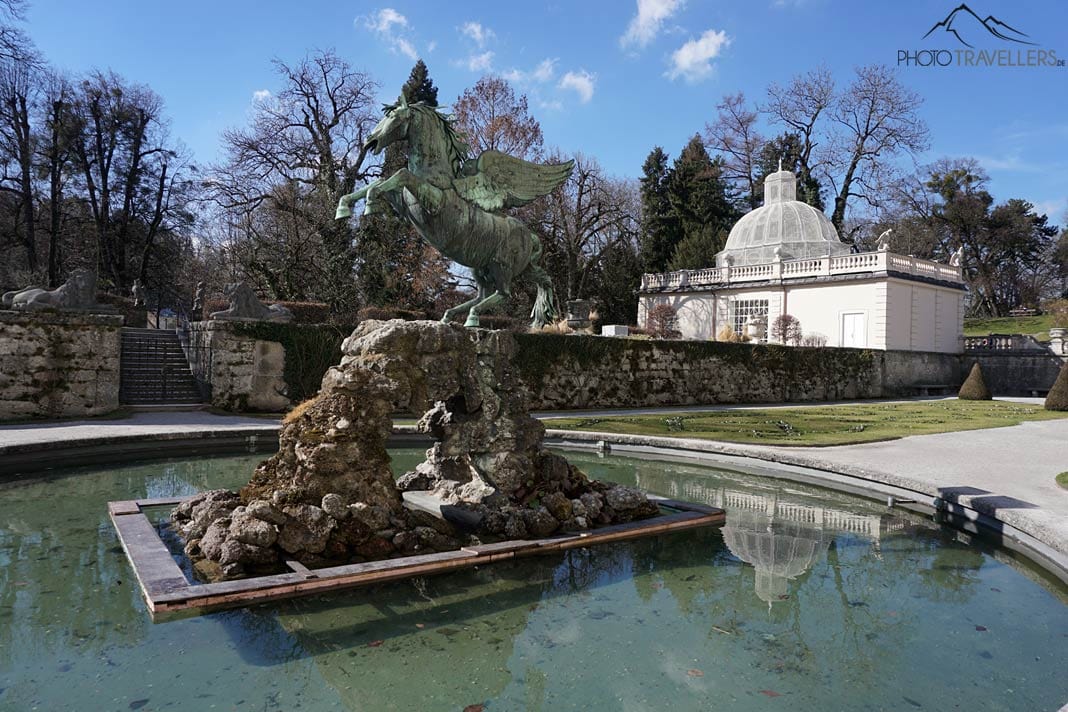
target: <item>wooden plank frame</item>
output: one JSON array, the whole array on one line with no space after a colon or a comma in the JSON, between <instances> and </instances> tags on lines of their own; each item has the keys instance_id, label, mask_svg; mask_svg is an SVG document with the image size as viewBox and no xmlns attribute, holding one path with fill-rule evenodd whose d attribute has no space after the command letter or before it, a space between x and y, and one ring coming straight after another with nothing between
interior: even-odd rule
<instances>
[{"instance_id":1,"label":"wooden plank frame","mask_svg":"<svg viewBox=\"0 0 1068 712\"><path fill-rule=\"evenodd\" d=\"M690 528L722 525L725 520L725 511L714 507L648 495L666 512L658 517L586 531L560 534L540 539L504 541L456 550L310 570L294 560L285 562L293 572L206 584L191 582L178 565L143 510L148 507L176 506L185 498L160 498L108 502L109 515L132 567L153 620L178 612L200 613L414 577L433 574L527 556L649 536Z\"/></svg>"}]
</instances>

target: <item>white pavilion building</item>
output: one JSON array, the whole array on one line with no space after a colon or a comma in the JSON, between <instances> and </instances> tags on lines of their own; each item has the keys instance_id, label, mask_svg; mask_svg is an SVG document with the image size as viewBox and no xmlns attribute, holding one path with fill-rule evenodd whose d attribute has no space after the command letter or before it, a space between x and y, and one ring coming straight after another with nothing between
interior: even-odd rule
<instances>
[{"instance_id":1,"label":"white pavilion building","mask_svg":"<svg viewBox=\"0 0 1068 712\"><path fill-rule=\"evenodd\" d=\"M851 254L849 246L842 243L832 223L821 211L796 199L796 178L791 172L780 170L765 179L765 204L742 217L732 228L724 250L715 256L716 268L643 275L639 296L639 324L644 327L650 309L663 302L675 308L683 339L713 339L726 324L758 341L769 341L769 327L779 315L790 314L799 320L804 334L826 337L826 346L961 353L965 290L960 267L888 252L884 242L876 252Z\"/></svg>"}]
</instances>

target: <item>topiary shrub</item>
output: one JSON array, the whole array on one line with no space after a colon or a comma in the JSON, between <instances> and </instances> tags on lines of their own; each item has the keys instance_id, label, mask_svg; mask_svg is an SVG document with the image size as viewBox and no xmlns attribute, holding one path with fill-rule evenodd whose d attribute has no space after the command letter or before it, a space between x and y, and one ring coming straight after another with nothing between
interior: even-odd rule
<instances>
[{"instance_id":1,"label":"topiary shrub","mask_svg":"<svg viewBox=\"0 0 1068 712\"><path fill-rule=\"evenodd\" d=\"M969 375L962 385L958 394L958 398L962 400L992 400L992 396L985 383L980 365L977 361L973 366Z\"/></svg>"},{"instance_id":2,"label":"topiary shrub","mask_svg":"<svg viewBox=\"0 0 1068 712\"><path fill-rule=\"evenodd\" d=\"M803 333L800 321L795 317L789 314L781 314L772 322L770 334L773 340L783 344L801 345Z\"/></svg>"},{"instance_id":3,"label":"topiary shrub","mask_svg":"<svg viewBox=\"0 0 1068 712\"><path fill-rule=\"evenodd\" d=\"M1068 361L1061 368L1058 376L1048 394L1045 400L1044 406L1046 410L1057 411L1068 411Z\"/></svg>"}]
</instances>

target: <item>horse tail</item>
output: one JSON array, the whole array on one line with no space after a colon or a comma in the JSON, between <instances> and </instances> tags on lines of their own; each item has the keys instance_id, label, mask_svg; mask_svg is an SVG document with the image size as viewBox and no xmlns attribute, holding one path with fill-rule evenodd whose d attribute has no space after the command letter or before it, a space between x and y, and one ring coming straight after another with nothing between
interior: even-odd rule
<instances>
[{"instance_id":1,"label":"horse tail","mask_svg":"<svg viewBox=\"0 0 1068 712\"><path fill-rule=\"evenodd\" d=\"M531 234L533 246L528 268L531 276L537 287L537 294L531 314L532 319L531 328L538 329L553 321L556 315L554 303L555 300L550 276L539 264L543 249L540 239L535 235Z\"/></svg>"}]
</instances>

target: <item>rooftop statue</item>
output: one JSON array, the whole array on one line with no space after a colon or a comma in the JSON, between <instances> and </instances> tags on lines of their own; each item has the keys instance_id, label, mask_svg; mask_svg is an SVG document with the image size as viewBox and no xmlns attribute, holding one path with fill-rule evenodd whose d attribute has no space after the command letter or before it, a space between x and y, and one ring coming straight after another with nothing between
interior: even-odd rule
<instances>
[{"instance_id":1,"label":"rooftop statue","mask_svg":"<svg viewBox=\"0 0 1068 712\"><path fill-rule=\"evenodd\" d=\"M516 278L526 274L538 286L532 324L536 329L552 320L554 313L551 279L538 263L543 249L537 236L519 220L501 213L506 209L525 205L563 184L571 173L575 161L550 165L536 164L489 149L473 160L449 118L423 102L408 103L402 93L397 103L385 106L383 118L369 136L364 148L376 154L398 140L409 141L409 164L387 178L379 179L340 199L336 218L350 218L353 203L365 198L365 216L390 210L411 223L423 238L445 256L471 269L478 286L477 297L447 310L441 320L447 322L466 309L466 326L479 326L479 314L508 298Z\"/></svg>"}]
</instances>

